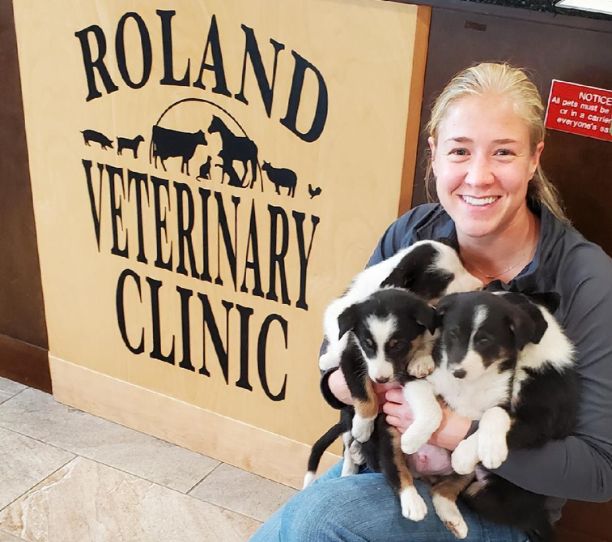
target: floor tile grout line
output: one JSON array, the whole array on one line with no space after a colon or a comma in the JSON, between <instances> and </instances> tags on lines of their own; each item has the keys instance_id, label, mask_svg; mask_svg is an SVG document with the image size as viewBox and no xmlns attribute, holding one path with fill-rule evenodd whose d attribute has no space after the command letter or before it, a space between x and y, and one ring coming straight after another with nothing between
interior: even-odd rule
<instances>
[{"instance_id":1,"label":"floor tile grout line","mask_svg":"<svg viewBox=\"0 0 612 542\"><path fill-rule=\"evenodd\" d=\"M4 533L11 536L17 540L19 541L26 542L23 538L17 536L10 532L3 529L1 525L0 526L0 533Z\"/></svg>"},{"instance_id":2,"label":"floor tile grout line","mask_svg":"<svg viewBox=\"0 0 612 542\"><path fill-rule=\"evenodd\" d=\"M48 442L24 433L22 433L12 428L3 427L0 423L0 428L13 432L19 435L33 440L39 443L73 455L73 460L77 457L114 469L128 475L133 476L147 482L152 483L157 485L182 494L187 495L188 493L178 489L169 486L165 484L148 479L143 476L123 469L123 468L113 465L94 457L69 449ZM220 465L216 465L212 470L214 470ZM196 484L188 490L190 492ZM208 458L210 456L202 456ZM210 474L209 472L204 478Z\"/></svg>"},{"instance_id":3,"label":"floor tile grout line","mask_svg":"<svg viewBox=\"0 0 612 542\"><path fill-rule=\"evenodd\" d=\"M215 471L222 465L224 464L223 462L219 461L217 465L216 465L197 482L186 492L186 494L191 496L190 493L196 487L206 479Z\"/></svg>"},{"instance_id":4,"label":"floor tile grout line","mask_svg":"<svg viewBox=\"0 0 612 542\"><path fill-rule=\"evenodd\" d=\"M30 388L26 387L22 389L11 395L10 396L10 392L1 392L9 394L9 396L5 399L1 401L0 400L0 405L1 405L13 399L22 393L26 390Z\"/></svg>"},{"instance_id":5,"label":"floor tile grout line","mask_svg":"<svg viewBox=\"0 0 612 542\"><path fill-rule=\"evenodd\" d=\"M55 474L60 470L68 465L79 456L74 455L74 456L40 480L32 485L17 497L6 505L0 509L0 514L4 511L26 495L36 487L49 478Z\"/></svg>"}]
</instances>

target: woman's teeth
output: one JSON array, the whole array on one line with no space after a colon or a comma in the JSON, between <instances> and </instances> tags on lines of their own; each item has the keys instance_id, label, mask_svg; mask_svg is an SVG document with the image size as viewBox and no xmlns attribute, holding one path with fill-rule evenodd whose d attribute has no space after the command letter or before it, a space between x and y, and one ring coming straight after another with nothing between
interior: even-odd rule
<instances>
[{"instance_id":1,"label":"woman's teeth","mask_svg":"<svg viewBox=\"0 0 612 542\"><path fill-rule=\"evenodd\" d=\"M490 204L496 201L497 197L493 196L489 197L475 197L464 195L463 194L462 198L467 204L478 206L482 206Z\"/></svg>"}]
</instances>

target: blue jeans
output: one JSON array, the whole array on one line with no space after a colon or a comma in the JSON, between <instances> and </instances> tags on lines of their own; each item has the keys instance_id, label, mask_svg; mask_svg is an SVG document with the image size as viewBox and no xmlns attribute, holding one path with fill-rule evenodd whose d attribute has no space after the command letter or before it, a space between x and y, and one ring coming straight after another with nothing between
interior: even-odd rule
<instances>
[{"instance_id":1,"label":"blue jeans","mask_svg":"<svg viewBox=\"0 0 612 542\"><path fill-rule=\"evenodd\" d=\"M424 520L415 522L402 517L399 499L385 480L384 475L367 470L357 475L340 478L341 463L331 469L308 488L298 493L266 521L250 540L252 542L458 542L453 534L449 532L435 514L427 485L419 480L415 481L417 489L428 505L428 513ZM460 507L469 529L466 542L526 542L529 538L522 532L513 528L492 523L482 519L460 503Z\"/></svg>"}]
</instances>

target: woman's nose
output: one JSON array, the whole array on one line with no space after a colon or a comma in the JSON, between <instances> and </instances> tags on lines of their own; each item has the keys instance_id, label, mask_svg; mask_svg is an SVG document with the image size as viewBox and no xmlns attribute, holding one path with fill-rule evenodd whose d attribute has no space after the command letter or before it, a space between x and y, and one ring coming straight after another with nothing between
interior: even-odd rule
<instances>
[{"instance_id":1,"label":"woman's nose","mask_svg":"<svg viewBox=\"0 0 612 542\"><path fill-rule=\"evenodd\" d=\"M465 183L472 185L487 185L492 183L494 179L492 168L490 163L487 157L475 155L469 163L465 179Z\"/></svg>"}]
</instances>

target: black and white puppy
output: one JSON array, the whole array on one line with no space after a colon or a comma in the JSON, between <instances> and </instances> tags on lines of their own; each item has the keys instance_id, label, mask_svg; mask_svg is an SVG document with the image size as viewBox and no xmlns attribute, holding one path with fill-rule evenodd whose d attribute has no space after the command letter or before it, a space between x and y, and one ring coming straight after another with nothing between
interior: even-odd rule
<instances>
[{"instance_id":1,"label":"black and white puppy","mask_svg":"<svg viewBox=\"0 0 612 542\"><path fill-rule=\"evenodd\" d=\"M384 473L387 479L399 496L403 515L415 521L423 518L427 511L426 504L416 490L402 451L399 433L386 423L384 414L379 414L379 402L372 383L394 381L404 386L417 381L411 374L410 366L415 353L421 349L427 333L433 332L435 324L435 310L419 297L402 288L383 288L375 292L364 300L345 309L338 319L340 337L347 337L346 344L341 356L340 366L354 401L353 406L354 416L345 430L350 429L352 437L361 444L361 453L369 466ZM439 424L440 418L433 421L436 428ZM345 462L348 455L345 449Z\"/></svg>"},{"instance_id":2,"label":"black and white puppy","mask_svg":"<svg viewBox=\"0 0 612 542\"><path fill-rule=\"evenodd\" d=\"M348 307L365 299L380 287L397 287L407 289L430 303L435 303L442 295L480 289L483 285L481 281L466 271L462 264L456 251L448 245L439 241L426 240L417 242L399 251L395 255L364 270L355 277L347 291L340 297L331 302L325 311L323 322L324 333L327 344L326 350L319 359L319 365L322 371L338 366L347 338L339 334L339 316Z\"/></svg>"},{"instance_id":3,"label":"black and white puppy","mask_svg":"<svg viewBox=\"0 0 612 542\"><path fill-rule=\"evenodd\" d=\"M567 437L575 428L578 398L578 382L573 363L573 347L552 314L558 302L557 294L529 297L516 293L473 292L452 295L441 300L437 308L440 326L433 349L433 355L437 368L428 378L437 392L454 411L479 422L478 430L460 443L451 456L453 469L456 473L454 491L441 493L433 489L436 512L458 537L464 538L468 531L454 500L460 492L469 505L490 520L515 526L545 540L550 538L552 531L544 504L544 497L524 490L484 469L476 482L472 473L480 462L487 470L499 467L507 457L508 449L535 448L551 440Z\"/></svg>"},{"instance_id":4,"label":"black and white puppy","mask_svg":"<svg viewBox=\"0 0 612 542\"><path fill-rule=\"evenodd\" d=\"M400 251L390 258L370 267L358 274L345 294L331 303L325 311L324 320L324 329L327 346L319 361L320 369L325 370L338 366L347 345L348 335L341 329L342 314L353 314L348 309L364 301L379 289L389 287L406 289L432 304L447 293L478 289L482 287L482 282L467 272L454 249L445 243L437 241L420 241ZM350 447L353 437L357 437L358 442L365 442L372 430L374 417L362 421L359 413L350 410L349 414L344 413L339 423L332 427L313 445L304 482L304 488L313 480L322 453L337 437L343 434L344 452L343 475L353 474L358 470L352 456L359 455L359 446ZM441 411L429 386L424 382L418 383L414 382L404 390L415 413L415 421L402 439L402 447L405 453L414 453L437 427L441 418ZM435 368L431 356L432 334L427 330L419 350L411 352L412 359L409 365L410 376L422 378ZM368 376L374 381L383 382L391 379L394 373L392 364L378 363L373 360L368 365ZM354 419L353 435L343 422L349 417Z\"/></svg>"}]
</instances>

